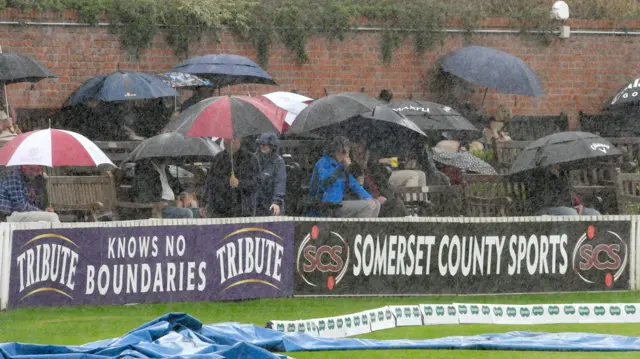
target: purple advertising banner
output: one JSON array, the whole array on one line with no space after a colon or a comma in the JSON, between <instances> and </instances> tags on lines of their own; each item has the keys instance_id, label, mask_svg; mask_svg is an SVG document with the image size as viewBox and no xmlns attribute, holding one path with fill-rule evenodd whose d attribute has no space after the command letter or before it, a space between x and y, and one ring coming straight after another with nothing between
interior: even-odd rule
<instances>
[{"instance_id":1,"label":"purple advertising banner","mask_svg":"<svg viewBox=\"0 0 640 359\"><path fill-rule=\"evenodd\" d=\"M120 304L189 301L214 301L293 296L293 239L294 223L278 223L139 227L90 228L34 230L17 230L13 232L9 297L9 307Z\"/></svg>"}]
</instances>

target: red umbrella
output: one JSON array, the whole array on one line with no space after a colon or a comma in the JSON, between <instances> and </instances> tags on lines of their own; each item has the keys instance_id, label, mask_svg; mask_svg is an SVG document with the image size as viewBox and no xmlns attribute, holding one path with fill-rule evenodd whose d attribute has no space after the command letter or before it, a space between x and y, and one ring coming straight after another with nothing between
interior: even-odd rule
<instances>
[{"instance_id":1,"label":"red umbrella","mask_svg":"<svg viewBox=\"0 0 640 359\"><path fill-rule=\"evenodd\" d=\"M190 107L175 120L176 126L175 131L182 134L186 137L216 137L226 139L235 139L267 132L281 132L287 112L266 99L241 96L221 96L206 99Z\"/></svg>"},{"instance_id":2,"label":"red umbrella","mask_svg":"<svg viewBox=\"0 0 640 359\"><path fill-rule=\"evenodd\" d=\"M108 157L91 141L82 135L69 131L54 129L47 129L24 133L14 138L0 149L0 165L6 166L29 165L38 165L51 167L66 166L96 166L107 164L114 166Z\"/></svg>"}]
</instances>

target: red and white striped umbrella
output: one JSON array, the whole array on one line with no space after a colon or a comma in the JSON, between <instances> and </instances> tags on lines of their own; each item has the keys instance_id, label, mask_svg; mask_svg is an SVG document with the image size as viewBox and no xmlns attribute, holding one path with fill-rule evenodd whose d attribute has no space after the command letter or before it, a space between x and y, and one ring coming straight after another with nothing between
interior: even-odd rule
<instances>
[{"instance_id":1,"label":"red and white striped umbrella","mask_svg":"<svg viewBox=\"0 0 640 359\"><path fill-rule=\"evenodd\" d=\"M8 166L27 165L38 165L50 167L69 166L76 166L80 167L97 166L104 164L109 164L115 167L111 161L98 146L84 136L74 132L55 129L33 131L21 134L0 148L0 165Z\"/></svg>"},{"instance_id":2,"label":"red and white striped umbrella","mask_svg":"<svg viewBox=\"0 0 640 359\"><path fill-rule=\"evenodd\" d=\"M172 126L167 126L168 131L181 133L186 137L217 137L227 139L238 139L267 132L280 132L283 124L286 111L280 108L268 100L259 97L229 96L207 98L190 107L177 118Z\"/></svg>"}]
</instances>

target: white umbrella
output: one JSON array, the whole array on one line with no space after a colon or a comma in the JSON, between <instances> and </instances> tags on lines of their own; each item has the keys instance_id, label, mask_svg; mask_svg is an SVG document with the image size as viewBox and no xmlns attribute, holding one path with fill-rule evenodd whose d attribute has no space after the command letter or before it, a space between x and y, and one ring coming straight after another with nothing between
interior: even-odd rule
<instances>
[{"instance_id":1,"label":"white umbrella","mask_svg":"<svg viewBox=\"0 0 640 359\"><path fill-rule=\"evenodd\" d=\"M55 129L33 131L21 134L10 141L0 149L0 165L8 166L31 165L37 165L50 167L69 166L98 166L106 164L116 167L103 151L89 139L75 132Z\"/></svg>"},{"instance_id":2,"label":"white umbrella","mask_svg":"<svg viewBox=\"0 0 640 359\"><path fill-rule=\"evenodd\" d=\"M297 115L313 101L313 99L299 94L279 91L263 95L261 95L273 103L287 112L285 119L285 122L290 126L294 122Z\"/></svg>"}]
</instances>

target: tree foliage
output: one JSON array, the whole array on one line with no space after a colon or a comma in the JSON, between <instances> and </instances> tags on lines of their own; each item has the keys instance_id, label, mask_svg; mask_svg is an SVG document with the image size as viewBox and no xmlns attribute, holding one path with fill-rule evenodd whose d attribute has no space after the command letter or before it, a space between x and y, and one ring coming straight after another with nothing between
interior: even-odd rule
<instances>
[{"instance_id":1,"label":"tree foliage","mask_svg":"<svg viewBox=\"0 0 640 359\"><path fill-rule=\"evenodd\" d=\"M64 0L0 0L0 10L4 7L52 11L77 10L80 21L95 24L105 16L126 49L137 55L149 46L160 29L178 56L188 56L190 46L200 40L205 33L220 41L219 34L224 29L230 30L233 35L252 42L263 65L268 61L270 47L276 41L281 42L302 63L310 61L305 46L312 35L341 40L365 17L373 27L381 28L381 58L386 63L390 63L395 48L403 44L406 39L413 39L416 53L421 53L443 40L441 29L452 19L460 20L464 28L472 30L479 19L494 17L505 17L516 21L523 30L539 30L544 41L548 41L552 24L549 20L550 2L546 0L464 0L452 1L430 0ZM640 10L635 0L568 0L572 18L595 19L640 19Z\"/></svg>"}]
</instances>

